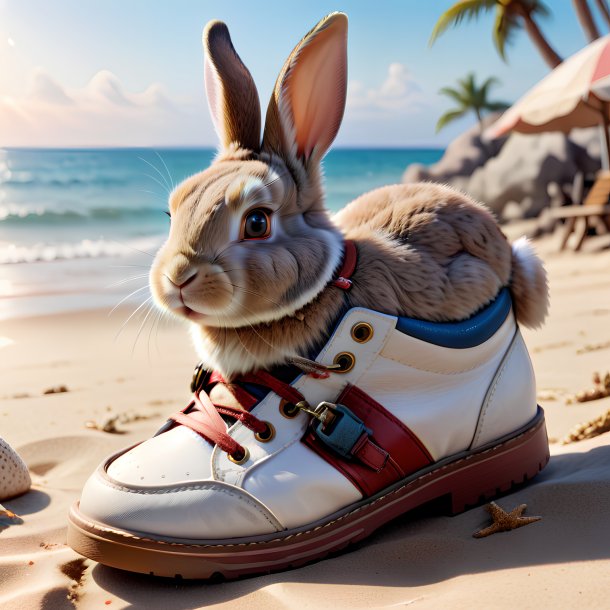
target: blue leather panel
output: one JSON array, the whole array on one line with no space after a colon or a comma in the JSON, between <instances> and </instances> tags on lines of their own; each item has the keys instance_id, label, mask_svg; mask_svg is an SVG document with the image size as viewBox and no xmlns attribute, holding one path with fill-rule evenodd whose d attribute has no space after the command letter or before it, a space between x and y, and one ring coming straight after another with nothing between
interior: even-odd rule
<instances>
[{"instance_id":1,"label":"blue leather panel","mask_svg":"<svg viewBox=\"0 0 610 610\"><path fill-rule=\"evenodd\" d=\"M440 323L421 320L405 317L399 317L397 322L396 329L406 334L421 340L444 347L460 349L474 347L488 340L502 326L510 311L512 303L508 288L503 288L493 302L482 310L466 320L458 322Z\"/></svg>"}]
</instances>

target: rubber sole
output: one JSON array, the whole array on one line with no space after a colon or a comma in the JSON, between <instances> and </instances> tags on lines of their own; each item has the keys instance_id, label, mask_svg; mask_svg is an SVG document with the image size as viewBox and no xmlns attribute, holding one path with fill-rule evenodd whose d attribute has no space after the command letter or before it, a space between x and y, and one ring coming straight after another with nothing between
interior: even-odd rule
<instances>
[{"instance_id":1,"label":"rubber sole","mask_svg":"<svg viewBox=\"0 0 610 610\"><path fill-rule=\"evenodd\" d=\"M243 538L221 541L183 541L168 539L155 539L146 534L123 531L93 522L80 513L77 501L71 509L68 526L68 544L80 554L110 567L159 576L192 579L226 580L295 568L337 553L354 543L361 541L383 525L405 513L438 498L448 497L450 514L455 514L505 493L535 476L548 463L549 451L543 411L539 408L539 413L528 428L496 445L469 453L451 461L443 461L425 472L417 473L378 494L347 509L327 521L276 534L265 539L248 540Z\"/></svg>"}]
</instances>

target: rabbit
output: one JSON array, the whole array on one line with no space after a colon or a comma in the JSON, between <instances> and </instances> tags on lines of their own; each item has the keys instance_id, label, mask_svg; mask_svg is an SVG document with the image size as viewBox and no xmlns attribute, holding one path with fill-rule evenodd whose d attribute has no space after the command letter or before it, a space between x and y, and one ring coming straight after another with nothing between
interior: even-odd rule
<instances>
[{"instance_id":1,"label":"rabbit","mask_svg":"<svg viewBox=\"0 0 610 610\"><path fill-rule=\"evenodd\" d=\"M540 327L548 310L548 289L544 267L525 238L510 246L488 208L450 187L429 183L386 186L360 196L332 218L325 207L321 161L338 132L345 108L347 75L347 16L335 12L322 19L295 47L281 70L268 106L262 141L260 104L254 81L234 49L226 24L215 20L207 25L203 35L205 54L204 74L209 109L220 140L220 151L210 167L184 181L169 195L170 230L149 271L151 290L158 306L191 323L194 344L205 368L219 371L226 379L288 363L294 358L305 358L325 342L338 318L350 307L362 306L387 314L440 322L458 321L468 318L493 300L502 288L509 285L518 322L529 327ZM346 239L354 241L358 259L350 290L343 290L331 282L341 264Z\"/></svg>"}]
</instances>

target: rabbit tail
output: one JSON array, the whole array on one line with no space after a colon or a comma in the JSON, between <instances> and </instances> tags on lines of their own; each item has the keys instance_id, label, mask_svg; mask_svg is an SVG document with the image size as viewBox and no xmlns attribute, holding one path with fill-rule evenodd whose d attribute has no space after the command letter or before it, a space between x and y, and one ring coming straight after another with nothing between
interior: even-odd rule
<instances>
[{"instance_id":1,"label":"rabbit tail","mask_svg":"<svg viewBox=\"0 0 610 610\"><path fill-rule=\"evenodd\" d=\"M512 244L512 274L510 284L510 288L517 320L521 324L526 327L535 328L541 327L547 315L549 304L549 296L547 275L542 262L536 253L530 241L523 236Z\"/></svg>"}]
</instances>

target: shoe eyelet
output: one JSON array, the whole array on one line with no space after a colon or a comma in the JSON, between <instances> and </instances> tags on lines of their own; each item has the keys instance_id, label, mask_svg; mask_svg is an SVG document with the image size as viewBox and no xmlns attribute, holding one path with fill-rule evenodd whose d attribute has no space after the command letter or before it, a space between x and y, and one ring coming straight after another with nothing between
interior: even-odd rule
<instances>
[{"instance_id":1,"label":"shoe eyelet","mask_svg":"<svg viewBox=\"0 0 610 610\"><path fill-rule=\"evenodd\" d=\"M239 458L236 457L230 454L228 454L228 459L232 462L238 465L240 465L244 463L249 459L250 455L249 451L247 447L243 447L243 454L244 455Z\"/></svg>"},{"instance_id":2,"label":"shoe eyelet","mask_svg":"<svg viewBox=\"0 0 610 610\"><path fill-rule=\"evenodd\" d=\"M204 368L203 363L199 363L195 368L191 381L190 388L192 392L195 392L202 389L205 384L206 379L209 374L209 372Z\"/></svg>"},{"instance_id":3,"label":"shoe eyelet","mask_svg":"<svg viewBox=\"0 0 610 610\"><path fill-rule=\"evenodd\" d=\"M279 407L280 414L284 417L288 419L292 419L298 416L300 410L295 404L290 402L285 399L281 399Z\"/></svg>"},{"instance_id":4,"label":"shoe eyelet","mask_svg":"<svg viewBox=\"0 0 610 610\"><path fill-rule=\"evenodd\" d=\"M266 443L271 441L275 436L275 429L273 425L269 422L265 420L266 429L263 433L255 433L254 435L256 440L262 443Z\"/></svg>"},{"instance_id":5,"label":"shoe eyelet","mask_svg":"<svg viewBox=\"0 0 610 610\"><path fill-rule=\"evenodd\" d=\"M339 365L339 368L333 370L334 373L338 373L342 374L346 373L350 371L354 368L356 360L355 356L349 352L340 352L334 357L333 364Z\"/></svg>"},{"instance_id":6,"label":"shoe eyelet","mask_svg":"<svg viewBox=\"0 0 610 610\"><path fill-rule=\"evenodd\" d=\"M373 336L374 332L372 325L366 322L358 322L352 327L351 332L351 336L354 341L358 343L365 343L369 341Z\"/></svg>"}]
</instances>

